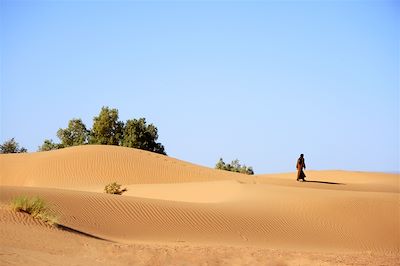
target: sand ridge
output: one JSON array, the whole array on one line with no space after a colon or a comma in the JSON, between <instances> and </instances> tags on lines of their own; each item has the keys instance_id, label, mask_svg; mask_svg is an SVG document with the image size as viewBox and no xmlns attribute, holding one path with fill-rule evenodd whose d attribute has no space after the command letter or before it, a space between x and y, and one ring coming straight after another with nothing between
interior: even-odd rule
<instances>
[{"instance_id":1,"label":"sand ridge","mask_svg":"<svg viewBox=\"0 0 400 266\"><path fill-rule=\"evenodd\" d=\"M142 150L115 146L86 145L45 152L41 152L22 154L4 154L0 156L0 165L2 165L0 173L0 185L10 185L44 187L79 188L83 186L103 185L116 181L123 184L160 183L172 183L205 181L226 180L239 175L231 172L216 170L196 165L166 156Z\"/></svg>"},{"instance_id":2,"label":"sand ridge","mask_svg":"<svg viewBox=\"0 0 400 266\"><path fill-rule=\"evenodd\" d=\"M284 252L313 252L317 254L374 253L389 259L389 265L398 258L400 250L400 224L399 175L340 171L306 171L308 182L296 182L294 173L249 176L206 168L175 159L134 149L94 145L30 154L0 155L0 224L5 225L1 232L3 239L9 239L11 244L3 243L9 250L20 250L21 246L14 239L31 227L44 236L69 239L72 250L80 240L70 234L53 229L42 223L30 220L25 214L13 214L8 207L11 199L18 195L37 195L45 199L59 216L61 225L98 238L130 246L140 243L155 247L160 243L171 245L195 245L203 247L230 246L244 250L249 249L277 250ZM128 192L122 196L103 194L104 184L117 181L128 187ZM91 245L105 248L108 244L101 244L97 238ZM222 265L221 261L211 265ZM255 265L266 265L261 262Z\"/></svg>"},{"instance_id":3,"label":"sand ridge","mask_svg":"<svg viewBox=\"0 0 400 266\"><path fill-rule=\"evenodd\" d=\"M132 241L153 241L211 243L246 245L258 245L274 248L294 248L312 250L398 251L398 216L394 213L385 210L397 208L397 195L390 193L376 193L372 199L366 192L343 192L339 195L334 191L321 191L313 189L298 191L294 188L278 187L256 187L248 185L241 196L243 200L219 203L196 203L150 199L126 196L119 196L77 191L36 188L2 187L1 200L6 204L14 195L40 195L53 204L61 218L60 222L64 225L102 238L125 243L132 243ZM290 195L281 199L284 194Z\"/></svg>"},{"instance_id":4,"label":"sand ridge","mask_svg":"<svg viewBox=\"0 0 400 266\"><path fill-rule=\"evenodd\" d=\"M41 223L25 214L15 213L5 209L5 206L0 206L1 225L0 230L0 259L1 265L93 265L209 265L222 265L226 266L239 265L270 265L274 266L283 265L291 266L298 265L398 265L398 256L394 253L381 254L368 252L344 253L328 253L293 251L255 247L238 247L222 245L198 245L184 242L171 244L159 242L126 244L100 240L78 233L51 227ZM26 220L25 224L21 224L21 220Z\"/></svg>"}]
</instances>

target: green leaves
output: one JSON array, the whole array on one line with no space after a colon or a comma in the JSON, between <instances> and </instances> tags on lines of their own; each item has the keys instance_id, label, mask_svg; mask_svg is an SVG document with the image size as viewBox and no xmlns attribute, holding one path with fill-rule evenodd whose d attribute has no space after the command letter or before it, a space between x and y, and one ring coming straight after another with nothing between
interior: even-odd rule
<instances>
[{"instance_id":1,"label":"green leaves","mask_svg":"<svg viewBox=\"0 0 400 266\"><path fill-rule=\"evenodd\" d=\"M46 151L55 150L61 148L63 148L63 145L61 144L54 143L53 140L49 140L47 138L41 146L40 145L38 151Z\"/></svg>"},{"instance_id":2,"label":"green leaves","mask_svg":"<svg viewBox=\"0 0 400 266\"><path fill-rule=\"evenodd\" d=\"M122 146L136 148L150 151L166 155L164 147L161 143L157 143L158 135L158 131L156 127L152 124L147 125L144 117L139 119L127 120L124 130L123 135Z\"/></svg>"},{"instance_id":3,"label":"green leaves","mask_svg":"<svg viewBox=\"0 0 400 266\"><path fill-rule=\"evenodd\" d=\"M123 133L123 129L124 123L118 120L118 109L111 109L108 107L102 107L99 116L93 118L93 127L90 134L90 143L93 144L118 145L120 145L122 139Z\"/></svg>"},{"instance_id":4,"label":"green leaves","mask_svg":"<svg viewBox=\"0 0 400 266\"><path fill-rule=\"evenodd\" d=\"M79 145L87 144L88 142L89 132L84 124L81 119L73 119L69 121L68 126L67 128L63 129L60 128L57 132L57 135L61 142L62 147L76 146Z\"/></svg>"},{"instance_id":5,"label":"green leaves","mask_svg":"<svg viewBox=\"0 0 400 266\"><path fill-rule=\"evenodd\" d=\"M133 119L127 120L126 123L118 120L119 118L118 110L103 106L98 116L95 116L93 120L93 126L91 130L88 130L81 119L73 119L69 121L67 128L58 130L57 135L61 142L60 144L55 143L51 140L45 140L43 144L39 147L39 151L47 151L66 147L89 144L116 145L141 149L166 155L165 149L162 144L157 142L158 136L158 129L152 124L147 124L145 118Z\"/></svg>"},{"instance_id":6,"label":"green leaves","mask_svg":"<svg viewBox=\"0 0 400 266\"><path fill-rule=\"evenodd\" d=\"M27 152L27 149L23 147L20 148L18 143L16 142L14 138L10 138L12 139L6 141L2 144L0 146L0 153L6 154L7 153L23 153Z\"/></svg>"},{"instance_id":7,"label":"green leaves","mask_svg":"<svg viewBox=\"0 0 400 266\"><path fill-rule=\"evenodd\" d=\"M21 195L23 196L18 196L12 199L11 203L11 207L14 211L23 212L30 214L34 218L40 219L52 225L57 223L58 219L56 215L51 211L43 199L38 197L30 197Z\"/></svg>"},{"instance_id":8,"label":"green leaves","mask_svg":"<svg viewBox=\"0 0 400 266\"><path fill-rule=\"evenodd\" d=\"M227 164L224 162L222 158L220 158L215 167L215 169L217 169L235 172L251 175L254 175L254 172L252 167L248 167L245 165L241 165L238 159L233 160L229 165L229 163Z\"/></svg>"}]
</instances>

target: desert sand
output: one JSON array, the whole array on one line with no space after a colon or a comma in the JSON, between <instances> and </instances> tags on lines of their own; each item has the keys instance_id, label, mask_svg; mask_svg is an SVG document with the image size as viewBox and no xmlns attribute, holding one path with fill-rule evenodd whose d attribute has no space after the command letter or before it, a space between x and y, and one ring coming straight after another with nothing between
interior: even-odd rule
<instances>
[{"instance_id":1,"label":"desert sand","mask_svg":"<svg viewBox=\"0 0 400 266\"><path fill-rule=\"evenodd\" d=\"M259 175L250 176L207 168L169 157L136 149L111 146L86 145L47 152L20 154L0 154L0 265L368 265L400 265L400 176L395 174L337 171L306 171L308 182L296 182L294 173ZM59 218L59 227L50 226L26 214L10 211L10 200L17 195L37 195L46 200ZM122 196L105 194L103 190L105 185L115 181L129 189Z\"/></svg>"}]
</instances>

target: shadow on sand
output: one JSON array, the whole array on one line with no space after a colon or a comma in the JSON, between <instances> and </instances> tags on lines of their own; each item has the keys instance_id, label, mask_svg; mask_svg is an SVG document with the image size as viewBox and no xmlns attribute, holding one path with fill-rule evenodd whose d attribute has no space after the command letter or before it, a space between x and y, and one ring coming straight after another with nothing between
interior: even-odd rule
<instances>
[{"instance_id":1,"label":"shadow on sand","mask_svg":"<svg viewBox=\"0 0 400 266\"><path fill-rule=\"evenodd\" d=\"M61 230L69 232L75 234L82 235L87 237L110 242L114 242L107 239L95 236L96 235L89 234L82 231L77 230L70 227L65 226L60 224L57 224L56 227Z\"/></svg>"},{"instance_id":2,"label":"shadow on sand","mask_svg":"<svg viewBox=\"0 0 400 266\"><path fill-rule=\"evenodd\" d=\"M315 183L325 184L336 185L345 185L344 183L328 182L324 181L310 180L306 180L302 182Z\"/></svg>"}]
</instances>

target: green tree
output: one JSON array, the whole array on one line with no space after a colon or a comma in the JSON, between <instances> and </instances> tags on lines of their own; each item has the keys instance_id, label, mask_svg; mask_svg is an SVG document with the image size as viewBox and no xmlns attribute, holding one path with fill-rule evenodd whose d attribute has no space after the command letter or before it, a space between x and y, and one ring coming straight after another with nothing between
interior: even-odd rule
<instances>
[{"instance_id":1,"label":"green tree","mask_svg":"<svg viewBox=\"0 0 400 266\"><path fill-rule=\"evenodd\" d=\"M152 124L147 124L145 118L128 120L125 127L123 122L119 121L118 110L103 106L99 114L93 118L93 126L91 130L88 130L81 119L73 119L69 121L67 128L58 130L57 135L61 142L62 143L55 143L51 140L46 139L43 144L39 147L39 151L45 151L58 149L71 146L83 145L88 143L93 144L112 145L116 145L141 149L166 155L165 149L162 144L157 142L158 136L158 129Z\"/></svg>"},{"instance_id":2,"label":"green tree","mask_svg":"<svg viewBox=\"0 0 400 266\"><path fill-rule=\"evenodd\" d=\"M223 160L224 159L220 158L215 167L215 169L230 171L240 173L251 175L254 175L254 172L252 167L248 167L245 165L241 165L238 159L233 160L231 163L226 164Z\"/></svg>"},{"instance_id":3,"label":"green tree","mask_svg":"<svg viewBox=\"0 0 400 266\"><path fill-rule=\"evenodd\" d=\"M215 167L215 169L224 170L226 170L226 165L222 158L220 158Z\"/></svg>"},{"instance_id":4,"label":"green tree","mask_svg":"<svg viewBox=\"0 0 400 266\"><path fill-rule=\"evenodd\" d=\"M18 143L16 142L14 138L11 138L0 145L0 153L4 154L9 153L23 153L27 152L27 149L23 147L20 148Z\"/></svg>"},{"instance_id":5,"label":"green tree","mask_svg":"<svg viewBox=\"0 0 400 266\"><path fill-rule=\"evenodd\" d=\"M90 143L95 144L116 145L120 145L123 137L123 129L124 123L118 120L118 109L111 109L108 107L102 107L101 112L100 110L99 116L94 117L93 123L93 127L90 134Z\"/></svg>"},{"instance_id":6,"label":"green tree","mask_svg":"<svg viewBox=\"0 0 400 266\"><path fill-rule=\"evenodd\" d=\"M158 136L158 129L152 124L146 124L145 118L127 120L123 133L122 146L136 148L158 153L166 155L165 149L162 144L157 142Z\"/></svg>"},{"instance_id":7,"label":"green tree","mask_svg":"<svg viewBox=\"0 0 400 266\"><path fill-rule=\"evenodd\" d=\"M42 145L40 147L39 145L38 151L47 151L59 149L64 147L63 146L62 144L54 143L53 140L46 139Z\"/></svg>"},{"instance_id":8,"label":"green tree","mask_svg":"<svg viewBox=\"0 0 400 266\"><path fill-rule=\"evenodd\" d=\"M57 132L57 135L61 142L62 147L67 147L74 146L83 145L88 143L89 132L84 124L81 119L73 119L69 121L68 126L67 128L63 129L60 128Z\"/></svg>"}]
</instances>

